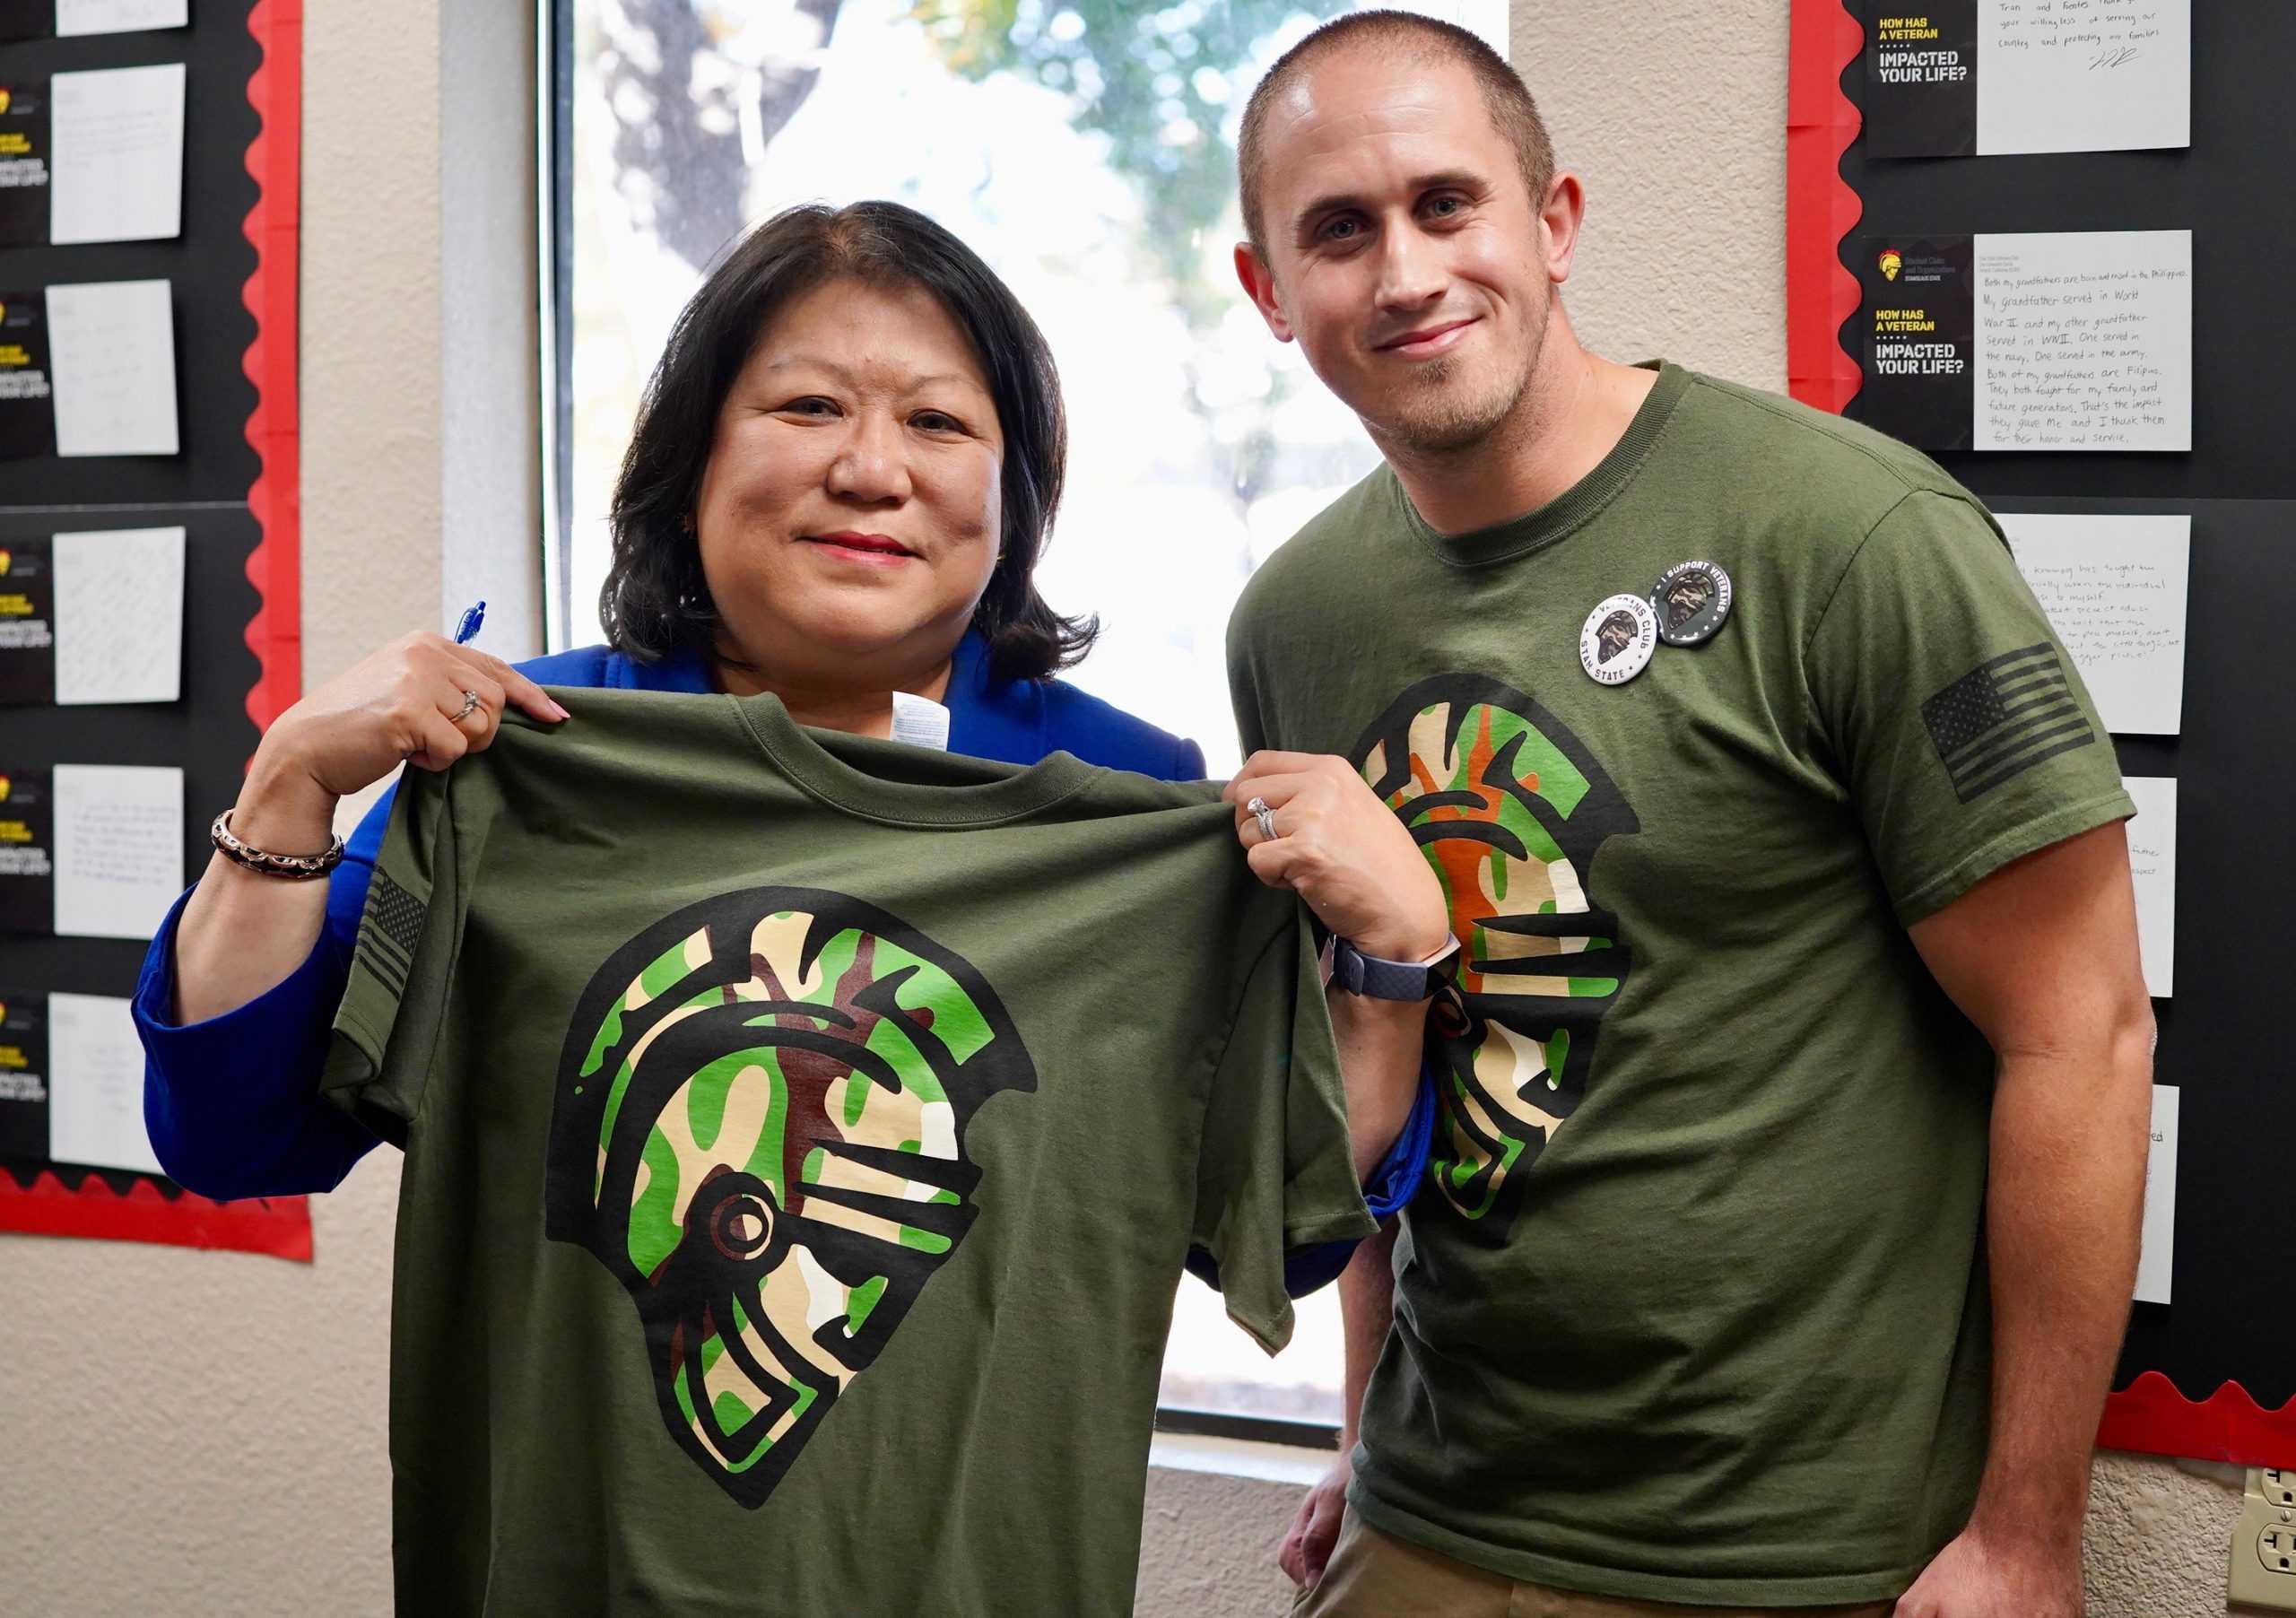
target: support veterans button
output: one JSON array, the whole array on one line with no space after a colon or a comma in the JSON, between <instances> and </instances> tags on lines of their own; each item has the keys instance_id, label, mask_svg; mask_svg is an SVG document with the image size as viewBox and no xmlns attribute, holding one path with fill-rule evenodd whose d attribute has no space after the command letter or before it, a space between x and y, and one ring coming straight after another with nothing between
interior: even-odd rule
<instances>
[{"instance_id":1,"label":"support veterans button","mask_svg":"<svg viewBox=\"0 0 2296 1618\"><path fill-rule=\"evenodd\" d=\"M1582 667L1589 677L1605 685L1620 685L1632 679L1648 665L1658 638L1659 620L1650 603L1638 595L1622 593L1605 599L1590 613L1582 629L1579 649Z\"/></svg>"},{"instance_id":2,"label":"support veterans button","mask_svg":"<svg viewBox=\"0 0 2296 1618\"><path fill-rule=\"evenodd\" d=\"M1662 574L1648 598L1659 619L1659 636L1667 645L1680 647L1696 646L1713 637L1727 618L1733 607L1733 586L1727 572L1715 561L1693 559L1677 564Z\"/></svg>"}]
</instances>

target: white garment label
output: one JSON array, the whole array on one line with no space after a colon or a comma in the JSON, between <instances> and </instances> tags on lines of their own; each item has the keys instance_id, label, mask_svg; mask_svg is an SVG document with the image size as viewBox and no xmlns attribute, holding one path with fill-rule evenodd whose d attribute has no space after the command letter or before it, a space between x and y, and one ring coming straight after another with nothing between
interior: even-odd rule
<instances>
[{"instance_id":1,"label":"white garment label","mask_svg":"<svg viewBox=\"0 0 2296 1618\"><path fill-rule=\"evenodd\" d=\"M939 702L897 690L892 694L893 715L891 738L899 743L941 751L947 751L951 722L950 709Z\"/></svg>"}]
</instances>

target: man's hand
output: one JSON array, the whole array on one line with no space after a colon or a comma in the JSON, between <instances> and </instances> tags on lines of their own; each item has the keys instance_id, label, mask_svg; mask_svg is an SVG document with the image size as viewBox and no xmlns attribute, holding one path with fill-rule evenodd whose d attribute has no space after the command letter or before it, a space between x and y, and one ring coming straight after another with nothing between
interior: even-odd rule
<instances>
[{"instance_id":1,"label":"man's hand","mask_svg":"<svg viewBox=\"0 0 2296 1618\"><path fill-rule=\"evenodd\" d=\"M1336 756L1265 752L1253 754L1222 794L1236 808L1236 824L1251 868L1265 884L1296 892L1324 925L1369 955L1416 962L1435 953L1449 937L1449 919L1440 884L1407 829L1346 762ZM1246 806L1257 798L1269 805L1276 835L1270 840Z\"/></svg>"},{"instance_id":2,"label":"man's hand","mask_svg":"<svg viewBox=\"0 0 2296 1618\"><path fill-rule=\"evenodd\" d=\"M1276 1561L1284 1573L1301 1588L1310 1588L1320 1580L1339 1535L1352 1469L1350 1457L1345 1448L1329 1472L1309 1490L1280 1544Z\"/></svg>"},{"instance_id":3,"label":"man's hand","mask_svg":"<svg viewBox=\"0 0 2296 1618\"><path fill-rule=\"evenodd\" d=\"M2066 1545L2000 1544L1972 1527L1948 1544L1895 1605L1895 1618L2083 1618L2083 1579L2079 1540Z\"/></svg>"}]
</instances>

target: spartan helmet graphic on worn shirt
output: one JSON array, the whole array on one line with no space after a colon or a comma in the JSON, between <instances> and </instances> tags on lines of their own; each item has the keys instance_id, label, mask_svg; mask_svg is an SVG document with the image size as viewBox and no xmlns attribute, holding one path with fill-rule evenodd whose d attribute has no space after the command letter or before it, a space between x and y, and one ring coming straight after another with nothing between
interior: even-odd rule
<instances>
[{"instance_id":1,"label":"spartan helmet graphic on worn shirt","mask_svg":"<svg viewBox=\"0 0 2296 1618\"><path fill-rule=\"evenodd\" d=\"M831 892L765 887L723 895L674 914L623 947L596 974L582 997L560 1063L548 1166L548 1236L587 1248L617 1277L637 1304L665 1425L702 1470L744 1507L766 1500L854 1378L869 1367L972 1222L980 1172L963 1154L965 1126L983 1101L1001 1091L1036 1089L1034 1068L1000 1002L970 966L883 912Z\"/></svg>"},{"instance_id":2,"label":"spartan helmet graphic on worn shirt","mask_svg":"<svg viewBox=\"0 0 2296 1618\"><path fill-rule=\"evenodd\" d=\"M1485 1240L1503 1240L1522 1203L1524 1171L1577 1106L1587 1086L1600 1022L1628 978L1631 958L1613 916L1598 909L1587 885L1596 850L1606 839L1639 830L1631 807L1575 737L1527 697L1492 679L1450 674L1422 682L1400 696L1359 741L1354 754L1362 777L1405 822L1443 883L1462 954L1457 983L1439 998L1429 1018L1428 1055L1439 1090L1442 1118L1429 1173L1431 1188Z\"/></svg>"}]
</instances>

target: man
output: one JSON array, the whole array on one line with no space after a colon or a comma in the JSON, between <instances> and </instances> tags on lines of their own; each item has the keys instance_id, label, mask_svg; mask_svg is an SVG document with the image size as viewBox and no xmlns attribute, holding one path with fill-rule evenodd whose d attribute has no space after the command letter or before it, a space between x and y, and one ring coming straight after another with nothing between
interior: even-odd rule
<instances>
[{"instance_id":1,"label":"man","mask_svg":"<svg viewBox=\"0 0 2296 1618\"><path fill-rule=\"evenodd\" d=\"M1265 873L1286 863L1295 796L1335 817L1362 780L1410 830L1448 894L1460 964L1428 1018L1426 1051L1444 1106L1430 1177L1400 1230L1360 1249L1346 1274L1350 1455L1306 1504L1281 1554L1315 1618L1818 1610L1919 1618L2074 1618L2089 1454L2132 1292L2152 1042L2112 745L1987 513L1930 461L1869 431L1670 365L1624 367L1582 349L1561 302L1585 207L1519 79L1472 34L1421 18L1366 12L1329 23L1276 64L1242 124L1240 278L1269 325L1362 420L1387 464L1303 529L1252 581L1230 632L1237 709L1254 756L1231 791L1272 805L1272 825L1239 824Z\"/></svg>"}]
</instances>

